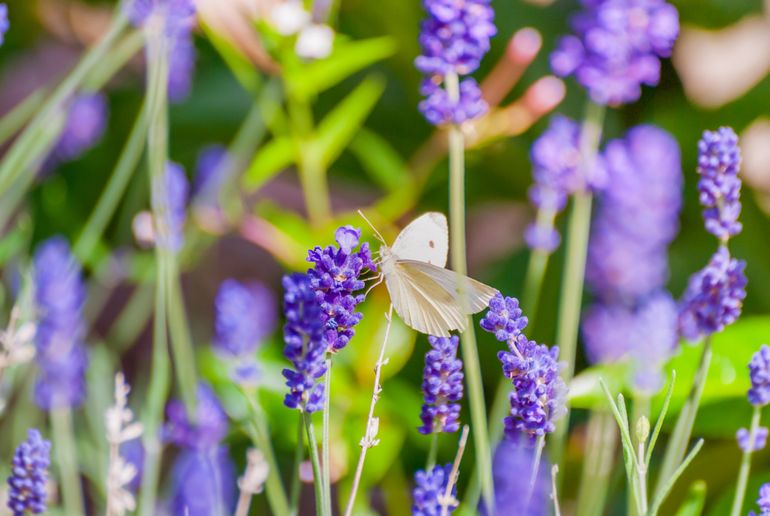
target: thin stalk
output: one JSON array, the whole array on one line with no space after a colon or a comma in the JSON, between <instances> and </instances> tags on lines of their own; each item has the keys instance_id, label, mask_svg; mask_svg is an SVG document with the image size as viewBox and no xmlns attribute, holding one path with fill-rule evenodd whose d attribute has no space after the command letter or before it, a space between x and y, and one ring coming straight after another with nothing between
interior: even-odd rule
<instances>
[{"instance_id":1,"label":"thin stalk","mask_svg":"<svg viewBox=\"0 0 770 516\"><path fill-rule=\"evenodd\" d=\"M93 91L103 88L106 83L115 76L120 69L141 50L144 44L144 33L140 30L134 30L127 35L113 47L108 58L103 60L98 67L93 70L83 82L84 89Z\"/></svg>"},{"instance_id":2,"label":"thin stalk","mask_svg":"<svg viewBox=\"0 0 770 516\"><path fill-rule=\"evenodd\" d=\"M684 457L689 442L700 401L705 385L712 356L711 338L707 337L704 342L699 364L689 395L681 410L665 451L664 458L656 485L655 496L659 496L662 488L667 484Z\"/></svg>"},{"instance_id":3,"label":"thin stalk","mask_svg":"<svg viewBox=\"0 0 770 516\"><path fill-rule=\"evenodd\" d=\"M325 504L319 456L317 443L315 437L314 429L310 413L302 411L303 419L308 441L308 448L311 459L313 474L313 480L316 498L315 502L316 508L316 514L320 516L324 515L324 506Z\"/></svg>"},{"instance_id":4,"label":"thin stalk","mask_svg":"<svg viewBox=\"0 0 770 516\"><path fill-rule=\"evenodd\" d=\"M469 432L469 428L468 425L464 425L460 438L457 451L450 474L445 491L442 497L439 497L439 504L441 507L441 516L448 516L450 506L455 506L458 502L452 495L453 488L457 482L459 474L459 468L465 449Z\"/></svg>"},{"instance_id":5,"label":"thin stalk","mask_svg":"<svg viewBox=\"0 0 770 516\"><path fill-rule=\"evenodd\" d=\"M45 88L41 88L34 91L28 95L5 115L0 120L0 145L3 144L20 130L32 117L36 112L46 93Z\"/></svg>"},{"instance_id":6,"label":"thin stalk","mask_svg":"<svg viewBox=\"0 0 770 516\"><path fill-rule=\"evenodd\" d=\"M73 253L82 262L87 262L113 215L140 160L144 147L147 130L147 102L144 102L141 108L119 158L107 184L96 205L73 247Z\"/></svg>"},{"instance_id":7,"label":"thin stalk","mask_svg":"<svg viewBox=\"0 0 770 516\"><path fill-rule=\"evenodd\" d=\"M743 453L737 482L735 495L730 515L737 516L741 513L751 466L751 456L753 452L760 422L761 411L761 407L755 405L749 431L749 436L748 447Z\"/></svg>"},{"instance_id":8,"label":"thin stalk","mask_svg":"<svg viewBox=\"0 0 770 516\"><path fill-rule=\"evenodd\" d=\"M534 249L530 254L523 292L522 304L522 308L528 319L529 332L534 324L536 318L544 276L550 256L550 254L542 250Z\"/></svg>"},{"instance_id":9,"label":"thin stalk","mask_svg":"<svg viewBox=\"0 0 770 516\"><path fill-rule=\"evenodd\" d=\"M321 461L323 486L325 494L325 507L324 509L326 514L332 514L330 470L329 430L331 387L331 379L332 365L331 354L327 352L324 391L325 396L322 423L322 457Z\"/></svg>"},{"instance_id":10,"label":"thin stalk","mask_svg":"<svg viewBox=\"0 0 770 516\"><path fill-rule=\"evenodd\" d=\"M67 407L53 408L50 413L55 445L56 455L59 470L65 513L70 514L85 514L82 495L75 439L73 430L71 409Z\"/></svg>"},{"instance_id":11,"label":"thin stalk","mask_svg":"<svg viewBox=\"0 0 770 516\"><path fill-rule=\"evenodd\" d=\"M696 456L704 444L704 439L699 439L681 463L674 472L662 486L658 493L655 496L647 516L656 516L662 504L672 489L674 484Z\"/></svg>"},{"instance_id":12,"label":"thin stalk","mask_svg":"<svg viewBox=\"0 0 770 516\"><path fill-rule=\"evenodd\" d=\"M171 345L177 379L182 399L185 405L188 416L194 419L197 402L197 376L195 364L195 356L187 318L175 256L168 252L167 256L169 273L167 280L169 282L168 317Z\"/></svg>"},{"instance_id":13,"label":"thin stalk","mask_svg":"<svg viewBox=\"0 0 770 516\"><path fill-rule=\"evenodd\" d=\"M559 469L558 465L554 464L551 469L551 484L552 490L551 497L553 502L554 512L554 516L561 516L561 512L560 505L558 500L557 481L557 476Z\"/></svg>"},{"instance_id":14,"label":"thin stalk","mask_svg":"<svg viewBox=\"0 0 770 516\"><path fill-rule=\"evenodd\" d=\"M374 417L374 409L382 391L382 387L380 381L382 368L385 363L385 352L391 327L393 308L392 303L386 316L387 322L383 341L380 348L377 362L375 366L375 376L372 396L366 423L365 435L360 442L361 449L355 473L349 498L346 505L345 516L351 516L363 471L367 450L372 447L378 444L377 434L379 419Z\"/></svg>"},{"instance_id":15,"label":"thin stalk","mask_svg":"<svg viewBox=\"0 0 770 516\"><path fill-rule=\"evenodd\" d=\"M636 474L637 488L637 497L639 501L639 515L647 515L648 505L647 482L647 466L645 462L645 442L640 440L637 444Z\"/></svg>"},{"instance_id":16,"label":"thin stalk","mask_svg":"<svg viewBox=\"0 0 770 516\"><path fill-rule=\"evenodd\" d=\"M267 497L271 510L275 514L290 514L289 505L283 484L280 477L280 471L271 440L267 417L255 397L242 390L244 397L248 400L253 427L252 437L255 445L263 454L269 468L268 475L265 482L265 488ZM302 447L301 432L299 446ZM299 432L303 431L302 424Z\"/></svg>"},{"instance_id":17,"label":"thin stalk","mask_svg":"<svg viewBox=\"0 0 770 516\"><path fill-rule=\"evenodd\" d=\"M539 470L545 442L545 435L541 435L537 437L535 448L535 454L533 459L533 463L531 467L530 476L527 491L525 508L529 506L534 490Z\"/></svg>"},{"instance_id":18,"label":"thin stalk","mask_svg":"<svg viewBox=\"0 0 770 516\"><path fill-rule=\"evenodd\" d=\"M252 497L252 492L241 489L236 507L235 516L248 516L249 511Z\"/></svg>"},{"instance_id":19,"label":"thin stalk","mask_svg":"<svg viewBox=\"0 0 770 516\"><path fill-rule=\"evenodd\" d=\"M581 477L576 514L580 516L587 516L603 513L615 456L615 450L617 445L618 435L615 422L609 413L601 411L592 411L589 418L582 473Z\"/></svg>"},{"instance_id":20,"label":"thin stalk","mask_svg":"<svg viewBox=\"0 0 770 516\"><path fill-rule=\"evenodd\" d=\"M491 450L487 425L487 418L482 379L474 328L472 319L469 315L466 319L466 328L461 337L462 343L461 348L465 371L472 425L474 429L474 442L477 467L483 500L488 514L494 514L494 491L492 471ZM467 275L466 252L464 138L461 128L453 124L449 129L449 204L450 226L450 250L453 269L462 276ZM449 98L455 101L459 100L459 82L456 74L451 73L446 76L446 87ZM458 287L461 301L467 303L464 293L465 287L461 281Z\"/></svg>"},{"instance_id":21,"label":"thin stalk","mask_svg":"<svg viewBox=\"0 0 770 516\"><path fill-rule=\"evenodd\" d=\"M431 434L431 441L426 463L426 473L430 472L434 467L436 463L437 456L438 440L439 432L435 432Z\"/></svg>"},{"instance_id":22,"label":"thin stalk","mask_svg":"<svg viewBox=\"0 0 770 516\"><path fill-rule=\"evenodd\" d=\"M50 123L52 118L60 111L63 104L77 89L91 71L103 61L108 51L127 25L127 20L118 9L107 33L95 46L88 50L84 56L53 92L32 120L11 147L0 164L0 194L5 192L19 175L25 171L30 164L40 160L43 156L29 151L34 145L38 129Z\"/></svg>"},{"instance_id":23,"label":"thin stalk","mask_svg":"<svg viewBox=\"0 0 770 516\"><path fill-rule=\"evenodd\" d=\"M301 417L298 421L298 428L297 445L296 447L291 475L290 510L289 514L294 515L298 514L301 484L299 474L299 469L304 456L304 425Z\"/></svg>"},{"instance_id":24,"label":"thin stalk","mask_svg":"<svg viewBox=\"0 0 770 516\"><path fill-rule=\"evenodd\" d=\"M154 515L159 476L162 447L159 437L164 408L170 389L171 366L168 347L167 320L168 277L171 271L166 269L170 261L165 255L169 252L162 246L155 246L155 258L157 275L155 285L155 315L153 323L153 339L152 366L146 408L144 412L144 440L145 452L139 508L139 515L146 516ZM165 186L162 180L166 167L168 130L166 88L168 73L167 51L164 39L159 34L147 38L148 52L148 88L147 101L149 105L148 155L153 211L156 215L162 212L163 193L152 187Z\"/></svg>"}]
</instances>

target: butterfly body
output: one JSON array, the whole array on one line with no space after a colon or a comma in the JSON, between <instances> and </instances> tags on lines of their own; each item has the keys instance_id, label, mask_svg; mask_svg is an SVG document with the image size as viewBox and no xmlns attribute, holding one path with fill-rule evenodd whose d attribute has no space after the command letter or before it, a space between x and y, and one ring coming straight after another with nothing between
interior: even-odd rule
<instances>
[{"instance_id":1,"label":"butterfly body","mask_svg":"<svg viewBox=\"0 0 770 516\"><path fill-rule=\"evenodd\" d=\"M382 245L379 252L381 272L396 312L407 325L420 332L437 336L449 336L451 331L465 329L468 315L479 312L487 306L490 299L497 293L495 289L445 268L448 249L448 232L446 218L442 213L430 212L417 218L400 233L392 247Z\"/></svg>"}]
</instances>

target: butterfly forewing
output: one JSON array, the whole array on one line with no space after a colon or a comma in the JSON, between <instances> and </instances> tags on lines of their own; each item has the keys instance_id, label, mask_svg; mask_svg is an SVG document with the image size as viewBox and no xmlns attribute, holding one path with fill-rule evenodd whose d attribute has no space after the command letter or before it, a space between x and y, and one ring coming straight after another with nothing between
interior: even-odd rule
<instances>
[{"instance_id":1,"label":"butterfly forewing","mask_svg":"<svg viewBox=\"0 0 770 516\"><path fill-rule=\"evenodd\" d=\"M401 260L414 260L429 263L438 267L442 267L446 265L448 249L448 229L446 217L442 214L437 212L429 212L422 215L413 221L402 230L396 239L391 249L394 256Z\"/></svg>"}]
</instances>

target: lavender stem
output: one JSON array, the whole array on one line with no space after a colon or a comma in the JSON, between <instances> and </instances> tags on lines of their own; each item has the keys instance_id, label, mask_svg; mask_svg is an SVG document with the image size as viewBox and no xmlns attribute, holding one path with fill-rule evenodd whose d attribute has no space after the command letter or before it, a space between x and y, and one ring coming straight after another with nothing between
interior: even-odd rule
<instances>
[{"instance_id":1,"label":"lavender stem","mask_svg":"<svg viewBox=\"0 0 770 516\"><path fill-rule=\"evenodd\" d=\"M751 465L751 455L754 450L757 434L757 430L760 424L761 406L755 404L754 407L749 434L748 446L743 453L737 481L735 494L730 515L737 516L741 513L750 471Z\"/></svg>"},{"instance_id":2,"label":"lavender stem","mask_svg":"<svg viewBox=\"0 0 770 516\"><path fill-rule=\"evenodd\" d=\"M323 487L325 494L325 513L332 515L330 471L329 427L330 419L331 381L332 364L331 354L327 352L326 365L326 370L324 382L324 395L325 395L322 419L322 459L321 459Z\"/></svg>"},{"instance_id":3,"label":"lavender stem","mask_svg":"<svg viewBox=\"0 0 770 516\"><path fill-rule=\"evenodd\" d=\"M308 447L311 459L313 474L313 480L315 495L316 514L319 516L324 516L325 498L318 448L315 436L314 427L312 421L311 414L303 410L302 414L308 442Z\"/></svg>"},{"instance_id":4,"label":"lavender stem","mask_svg":"<svg viewBox=\"0 0 770 516\"><path fill-rule=\"evenodd\" d=\"M65 406L52 409L50 414L54 437L56 454L63 496L64 507L67 514L85 514L82 496L75 439L72 426L72 416L70 407Z\"/></svg>"}]
</instances>

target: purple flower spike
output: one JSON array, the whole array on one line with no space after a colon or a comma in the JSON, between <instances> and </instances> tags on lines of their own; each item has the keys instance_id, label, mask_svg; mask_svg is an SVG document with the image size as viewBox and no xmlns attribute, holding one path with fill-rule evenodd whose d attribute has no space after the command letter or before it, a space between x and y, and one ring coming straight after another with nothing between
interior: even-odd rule
<instances>
[{"instance_id":1,"label":"purple flower spike","mask_svg":"<svg viewBox=\"0 0 770 516\"><path fill-rule=\"evenodd\" d=\"M251 354L262 341L275 330L277 319L274 296L268 288L258 282L242 283L232 279L227 279L221 284L215 300L215 309L216 313L215 322L216 329L215 344L218 349L229 355L236 357Z\"/></svg>"},{"instance_id":2,"label":"purple flower spike","mask_svg":"<svg viewBox=\"0 0 770 516\"><path fill-rule=\"evenodd\" d=\"M6 4L0 2L0 46L4 43L4 39L5 33L10 29L10 23L8 19L8 9Z\"/></svg>"},{"instance_id":3,"label":"purple flower spike","mask_svg":"<svg viewBox=\"0 0 770 516\"><path fill-rule=\"evenodd\" d=\"M75 160L96 144L101 138L105 130L108 111L107 97L100 93L85 93L79 95L72 100L61 135L52 152L52 159L59 162L65 162Z\"/></svg>"},{"instance_id":4,"label":"purple flower spike","mask_svg":"<svg viewBox=\"0 0 770 516\"><path fill-rule=\"evenodd\" d=\"M494 453L493 464L493 473L495 497L495 506L506 514L521 516L549 516L551 506L550 465L546 455L541 458L541 462L532 492L528 493L528 481L521 481L523 472L531 472L536 453L533 447L529 443L505 439L499 443ZM489 516L485 510L481 513Z\"/></svg>"},{"instance_id":5,"label":"purple flower spike","mask_svg":"<svg viewBox=\"0 0 770 516\"><path fill-rule=\"evenodd\" d=\"M181 102L187 98L191 90L196 61L196 52L193 38L190 32L179 32L170 42L169 64L168 75L168 98L170 102L175 103Z\"/></svg>"},{"instance_id":6,"label":"purple flower spike","mask_svg":"<svg viewBox=\"0 0 770 516\"><path fill-rule=\"evenodd\" d=\"M189 186L184 169L181 165L168 161L165 173L162 178L163 184L157 183L153 185L153 204L158 203L154 208L155 212L160 214L160 220L156 221L156 232L157 244L173 252L180 251L184 243L184 227L187 216L186 209L189 192Z\"/></svg>"},{"instance_id":7,"label":"purple flower spike","mask_svg":"<svg viewBox=\"0 0 770 516\"><path fill-rule=\"evenodd\" d=\"M31 428L28 432L28 439L17 447L12 461L11 474L8 480L8 497L7 506L15 516L22 516L28 513L39 514L46 511L48 471L50 464L50 455L51 443L43 439L39 431Z\"/></svg>"},{"instance_id":8,"label":"purple flower spike","mask_svg":"<svg viewBox=\"0 0 770 516\"><path fill-rule=\"evenodd\" d=\"M431 124L438 126L445 124L459 124L479 117L487 112L488 106L484 100L478 83L472 78L466 78L460 84L459 99L455 101L451 100L446 90L429 80L424 81L421 87L421 92L426 98L419 105L419 110Z\"/></svg>"},{"instance_id":9,"label":"purple flower spike","mask_svg":"<svg viewBox=\"0 0 770 516\"><path fill-rule=\"evenodd\" d=\"M515 345L516 340L527 325L528 321L526 317L522 315L522 311L519 307L519 303L518 299L510 297L504 297L499 292L490 300L489 309L481 320L480 323L481 328L493 334L498 341L508 343L509 347Z\"/></svg>"},{"instance_id":10,"label":"purple flower spike","mask_svg":"<svg viewBox=\"0 0 770 516\"><path fill-rule=\"evenodd\" d=\"M186 450L177 457L171 472L172 481L171 500L171 510L168 514L195 516L206 516L218 514L232 514L234 509L237 483L235 466L229 457L228 450L224 447L217 447L207 451Z\"/></svg>"},{"instance_id":11,"label":"purple flower spike","mask_svg":"<svg viewBox=\"0 0 770 516\"><path fill-rule=\"evenodd\" d=\"M364 242L356 252L360 237L360 230L351 226L345 226L337 229L335 236L339 248L335 246L317 247L309 251L307 261L313 263L313 267L307 272L321 306L321 319L324 329L324 337L329 352L337 352L344 348L354 335L354 328L364 315L354 309L364 300L364 294L359 292L366 286L361 276L367 272L376 270L371 255L368 243Z\"/></svg>"},{"instance_id":12,"label":"purple flower spike","mask_svg":"<svg viewBox=\"0 0 770 516\"><path fill-rule=\"evenodd\" d=\"M48 410L60 407L74 407L80 405L86 396L85 373L88 361L86 349L83 342L86 332L83 320L83 310L86 294L80 267L71 253L68 243L62 237L54 237L39 246L34 257L34 279L35 297L39 318L36 336L36 358L40 371L35 388L35 402L41 409Z\"/></svg>"},{"instance_id":13,"label":"purple flower spike","mask_svg":"<svg viewBox=\"0 0 770 516\"><path fill-rule=\"evenodd\" d=\"M732 257L726 247L722 246L718 249L704 269L693 274L680 304L679 320L680 334L691 341L720 331L737 320L741 313L743 300L746 296L747 280L744 271L746 262Z\"/></svg>"},{"instance_id":14,"label":"purple flower spike","mask_svg":"<svg viewBox=\"0 0 770 516\"><path fill-rule=\"evenodd\" d=\"M679 28L678 14L675 8L663 0L583 0L583 11L572 18L573 35L563 37L550 57L552 69L556 75L565 76L574 75L578 83L586 89L594 102L614 106L637 101L641 94L641 84L655 86L659 83L660 69L660 59L670 56Z\"/></svg>"},{"instance_id":15,"label":"purple flower spike","mask_svg":"<svg viewBox=\"0 0 770 516\"><path fill-rule=\"evenodd\" d=\"M766 345L762 345L760 349L753 355L748 366L752 385L748 392L748 399L751 404L757 406L763 406L770 403L770 347Z\"/></svg>"},{"instance_id":16,"label":"purple flower spike","mask_svg":"<svg viewBox=\"0 0 770 516\"><path fill-rule=\"evenodd\" d=\"M527 339L523 334L516 339L511 352L502 351L497 354L502 364L504 375L511 380L514 388L509 397L511 407L510 414L504 419L506 437L515 440L523 436L533 442L538 437L555 431L555 422L565 413L566 387L559 373L561 367L558 361L558 347L549 348Z\"/></svg>"},{"instance_id":17,"label":"purple flower spike","mask_svg":"<svg viewBox=\"0 0 770 516\"><path fill-rule=\"evenodd\" d=\"M760 509L760 513L758 514L752 511L749 514L749 516L770 516L770 483L765 483L760 487L759 492L759 498L757 499L757 503Z\"/></svg>"},{"instance_id":18,"label":"purple flower spike","mask_svg":"<svg viewBox=\"0 0 770 516\"><path fill-rule=\"evenodd\" d=\"M435 465L431 471L427 472L421 470L416 472L415 477L415 486L412 493L413 500L412 511L412 516L435 516L441 514L442 507L440 501L445 495L452 468L452 464L447 464L443 466ZM450 503L447 511L451 514L457 507L457 503ZM453 498L456 497L456 485L453 486L451 494Z\"/></svg>"},{"instance_id":19,"label":"purple flower spike","mask_svg":"<svg viewBox=\"0 0 770 516\"><path fill-rule=\"evenodd\" d=\"M169 402L166 411L168 421L164 432L169 440L179 447L200 450L210 450L215 448L226 436L228 429L228 419L218 399L209 386L199 383L197 391L197 401L195 418L192 422L187 414L184 404L179 400L173 400Z\"/></svg>"},{"instance_id":20,"label":"purple flower spike","mask_svg":"<svg viewBox=\"0 0 770 516\"><path fill-rule=\"evenodd\" d=\"M193 191L193 195L197 197L203 196L207 200L217 200L222 182L232 163L232 158L229 154L225 146L217 144L213 144L205 147L200 151L197 158Z\"/></svg>"},{"instance_id":21,"label":"purple flower spike","mask_svg":"<svg viewBox=\"0 0 770 516\"><path fill-rule=\"evenodd\" d=\"M422 387L424 398L424 402L420 418L423 424L419 429L420 434L428 434L439 432L456 432L459 428L460 401L463 395L463 383L462 361L456 357L460 338L453 336L449 338L429 336L428 340L432 349L426 353Z\"/></svg>"},{"instance_id":22,"label":"purple flower spike","mask_svg":"<svg viewBox=\"0 0 770 516\"><path fill-rule=\"evenodd\" d=\"M151 18L156 18L160 20L167 35L172 36L182 32L186 32L191 29L196 11L193 0L131 0L124 3L124 9L129 20L137 27L142 27L152 22Z\"/></svg>"},{"instance_id":23,"label":"purple flower spike","mask_svg":"<svg viewBox=\"0 0 770 516\"><path fill-rule=\"evenodd\" d=\"M283 277L284 297L284 314L286 318L284 329L284 354L292 363L293 369L285 368L282 373L290 390L283 403L290 408L297 408L311 413L323 408L324 394L324 385L318 381L326 372L325 360L326 344L324 338L321 305L311 284L310 276L304 274L297 273Z\"/></svg>"},{"instance_id":24,"label":"purple flower spike","mask_svg":"<svg viewBox=\"0 0 770 516\"><path fill-rule=\"evenodd\" d=\"M748 430L744 428L739 429L736 434L736 438L740 449L745 453L763 450L766 445L768 434L768 427L758 427L756 431L754 444L753 448L749 449L750 434Z\"/></svg>"},{"instance_id":25,"label":"purple flower spike","mask_svg":"<svg viewBox=\"0 0 770 516\"><path fill-rule=\"evenodd\" d=\"M741 232L742 226L738 220L741 210L740 195L741 181L738 175L741 159L737 136L731 128L723 127L716 131L705 131L698 145L698 172L701 176L698 183L701 204L705 207L703 214L707 230L724 242Z\"/></svg>"}]
</instances>

